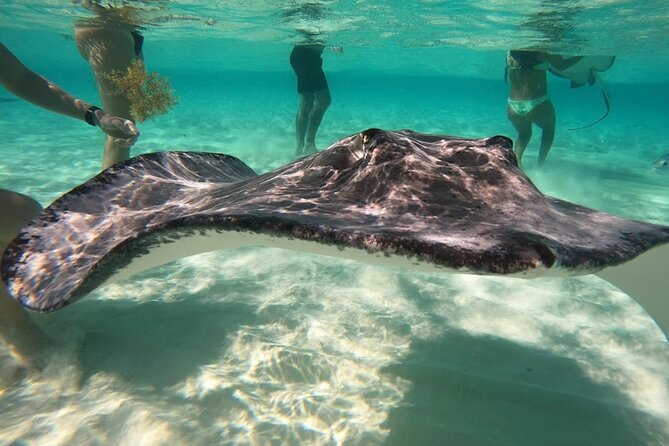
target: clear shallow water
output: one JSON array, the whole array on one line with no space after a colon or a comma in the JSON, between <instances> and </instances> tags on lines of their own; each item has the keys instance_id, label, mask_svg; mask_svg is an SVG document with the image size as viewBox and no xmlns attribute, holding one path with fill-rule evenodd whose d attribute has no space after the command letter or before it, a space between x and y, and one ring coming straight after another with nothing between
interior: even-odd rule
<instances>
[{"instance_id":1,"label":"clear shallow water","mask_svg":"<svg viewBox=\"0 0 669 446\"><path fill-rule=\"evenodd\" d=\"M191 257L99 291L69 308L36 319L60 344L47 370L14 380L12 361L3 350L0 443L55 444L570 444L666 444L669 437L669 350L656 328L634 301L595 277L525 281L457 275L428 276L270 249L252 248ZM653 159L669 150L669 64L667 60L667 7L659 2L563 2L555 22L572 24L559 39L520 24L532 17L552 17L546 3L395 2L377 6L356 2L322 2L327 13L316 19L300 14L284 17L301 2L185 2L153 3L153 16L176 16L147 27L145 53L149 67L171 77L181 102L171 113L141 126L142 136L132 153L179 149L225 152L237 156L261 173L293 160L294 78L287 61L297 22L327 31L328 42L345 46L344 55L327 53L324 58L333 99L317 138L321 149L344 136L369 127L402 128L472 137L515 134L505 115L506 88L502 78L504 52L511 42L536 43L557 50L574 49L591 54L615 52L619 60L604 76L612 101L611 116L595 127L579 131L566 130L599 117L604 108L597 89L569 89L565 81L551 77L550 87L559 119L556 139L546 171L527 171L543 192L630 218L669 224L669 175L650 170ZM35 196L44 205L99 171L102 136L90 127L21 102L0 103L0 186ZM81 13L76 4L4 1L0 14L0 39L29 66L80 97L95 101L96 93L88 67L78 55L70 37L72 20ZM537 140L528 147L527 165L536 158ZM215 20L214 26L185 16Z\"/></svg>"}]
</instances>

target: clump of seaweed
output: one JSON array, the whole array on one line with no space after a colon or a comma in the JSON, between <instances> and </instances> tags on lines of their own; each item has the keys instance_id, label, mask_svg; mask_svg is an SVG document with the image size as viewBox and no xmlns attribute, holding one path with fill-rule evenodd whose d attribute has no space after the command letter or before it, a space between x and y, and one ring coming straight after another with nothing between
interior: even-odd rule
<instances>
[{"instance_id":1,"label":"clump of seaweed","mask_svg":"<svg viewBox=\"0 0 669 446\"><path fill-rule=\"evenodd\" d=\"M140 59L135 59L126 70L113 70L105 75L111 81L115 88L115 94L121 95L127 98L130 103L130 113L132 118L140 122L165 114L177 103L178 99L174 94L170 80L156 72L148 72Z\"/></svg>"}]
</instances>

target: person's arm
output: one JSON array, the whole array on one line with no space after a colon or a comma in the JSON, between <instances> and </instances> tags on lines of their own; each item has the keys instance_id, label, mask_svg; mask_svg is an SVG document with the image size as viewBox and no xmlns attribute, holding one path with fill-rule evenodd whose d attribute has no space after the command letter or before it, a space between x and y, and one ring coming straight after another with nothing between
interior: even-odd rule
<instances>
[{"instance_id":1,"label":"person's arm","mask_svg":"<svg viewBox=\"0 0 669 446\"><path fill-rule=\"evenodd\" d=\"M80 99L73 97L48 80L25 67L4 45L0 43L0 84L10 92L23 99L48 110L75 118L99 127L107 134L117 139L118 144L132 145L140 135L132 121L118 117L112 116L100 109Z\"/></svg>"}]
</instances>

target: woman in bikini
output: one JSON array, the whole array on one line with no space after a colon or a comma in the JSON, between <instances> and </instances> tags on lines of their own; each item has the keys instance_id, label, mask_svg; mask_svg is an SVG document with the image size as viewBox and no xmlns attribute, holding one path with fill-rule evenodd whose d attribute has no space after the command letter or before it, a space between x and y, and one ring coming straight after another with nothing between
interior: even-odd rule
<instances>
[{"instance_id":1,"label":"woman in bikini","mask_svg":"<svg viewBox=\"0 0 669 446\"><path fill-rule=\"evenodd\" d=\"M562 69L575 62L578 58L565 59L559 56L537 51L521 50L510 50L507 54L505 77L510 87L507 111L508 118L519 133L514 145L514 152L520 164L524 151L532 136L532 124L537 125L542 131L542 135L538 163L538 167L543 165L553 142L555 131L555 110L548 94L546 70L552 65Z\"/></svg>"}]
</instances>

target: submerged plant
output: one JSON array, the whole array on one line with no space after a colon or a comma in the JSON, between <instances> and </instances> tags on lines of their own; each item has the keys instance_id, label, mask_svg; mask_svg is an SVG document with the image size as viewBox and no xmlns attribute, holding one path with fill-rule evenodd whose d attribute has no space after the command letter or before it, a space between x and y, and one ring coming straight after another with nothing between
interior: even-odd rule
<instances>
[{"instance_id":1,"label":"submerged plant","mask_svg":"<svg viewBox=\"0 0 669 446\"><path fill-rule=\"evenodd\" d=\"M170 80L156 72L148 72L140 59L135 59L126 70L113 70L105 75L111 81L115 88L115 94L122 95L129 100L131 117L139 122L147 120L159 115L166 114L177 102L177 98L174 94Z\"/></svg>"}]
</instances>

